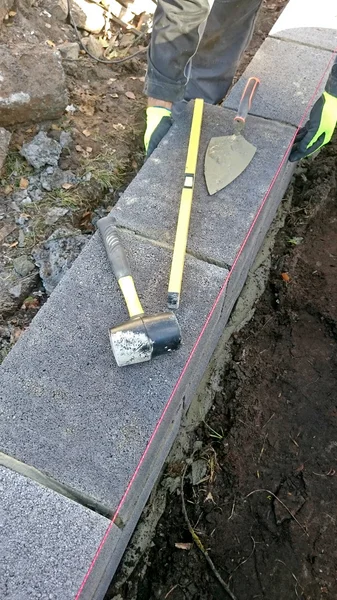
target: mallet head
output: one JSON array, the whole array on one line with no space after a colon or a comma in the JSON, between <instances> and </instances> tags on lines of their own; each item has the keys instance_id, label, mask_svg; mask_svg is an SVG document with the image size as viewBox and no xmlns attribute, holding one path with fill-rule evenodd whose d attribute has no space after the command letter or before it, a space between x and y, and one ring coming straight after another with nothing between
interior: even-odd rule
<instances>
[{"instance_id":1,"label":"mallet head","mask_svg":"<svg viewBox=\"0 0 337 600\"><path fill-rule=\"evenodd\" d=\"M173 313L167 312L150 316L142 315L134 317L122 324L109 330L110 341L113 353L118 366L125 366L149 361L154 357L171 352L179 347L181 340L181 331L177 319Z\"/></svg>"}]
</instances>

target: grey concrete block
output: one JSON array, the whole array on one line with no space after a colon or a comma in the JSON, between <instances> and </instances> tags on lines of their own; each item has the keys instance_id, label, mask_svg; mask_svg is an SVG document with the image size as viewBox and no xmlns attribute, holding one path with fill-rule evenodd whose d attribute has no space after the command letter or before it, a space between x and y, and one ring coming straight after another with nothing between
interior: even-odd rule
<instances>
[{"instance_id":1,"label":"grey concrete block","mask_svg":"<svg viewBox=\"0 0 337 600\"><path fill-rule=\"evenodd\" d=\"M207 322L207 327L203 336L198 340L198 344L180 381L174 396L166 406L159 423L157 424L156 431L138 470L131 489L119 513L122 525L129 527L131 522L135 528L142 509L158 477L178 431L183 413L187 410L197 390L201 377L206 369L222 331L218 326L218 321L221 311L221 305L218 310L214 310L212 316Z\"/></svg>"},{"instance_id":2,"label":"grey concrete block","mask_svg":"<svg viewBox=\"0 0 337 600\"><path fill-rule=\"evenodd\" d=\"M271 30L270 35L284 40L288 40L332 51L336 49L337 45L337 16L336 5L333 0L296 0L290 0Z\"/></svg>"},{"instance_id":3,"label":"grey concrete block","mask_svg":"<svg viewBox=\"0 0 337 600\"><path fill-rule=\"evenodd\" d=\"M180 427L182 412L182 402L170 424L166 418L166 423L161 426L159 430L153 445L149 450L149 454L146 458L139 473L130 493L126 498L120 510L119 515L123 522L128 526L132 525L132 532L138 521L144 506L159 476Z\"/></svg>"},{"instance_id":4,"label":"grey concrete block","mask_svg":"<svg viewBox=\"0 0 337 600\"><path fill-rule=\"evenodd\" d=\"M203 333L200 339L198 350L192 356L190 360L185 378L181 385L181 389L183 394L183 412L186 413L199 387L199 380L196 375L205 372L207 368L217 344L223 332L220 325L224 298L224 293L220 294L220 292L228 278L228 274L219 291L219 293L210 307L210 311L207 320L207 326L203 325Z\"/></svg>"},{"instance_id":5,"label":"grey concrete block","mask_svg":"<svg viewBox=\"0 0 337 600\"><path fill-rule=\"evenodd\" d=\"M127 314L120 293L108 266L100 239L96 235L88 244L72 267L2 365L0 395L3 407L3 416L0 427L4 452L33 466L62 483L91 498L99 507L114 511L133 473L193 346L211 305L227 274L226 270L191 257L187 259L179 320L182 326L183 342L181 349L175 353L152 362L122 369L116 367L108 339L108 327L126 320ZM123 237L134 272L141 299L147 312L165 311L171 253L124 232ZM179 391L176 400L175 411L182 400ZM196 381L203 374L195 373Z\"/></svg>"},{"instance_id":6,"label":"grey concrete block","mask_svg":"<svg viewBox=\"0 0 337 600\"><path fill-rule=\"evenodd\" d=\"M228 321L229 315L239 295L246 280L249 271L262 244L270 226L276 214L277 209L285 193L290 181L295 168L294 164L286 163L283 168L277 183L271 191L263 208L259 214L251 234L242 248L234 269L231 271L226 288L226 295L222 314L219 320L219 326L222 330Z\"/></svg>"},{"instance_id":7,"label":"grey concrete block","mask_svg":"<svg viewBox=\"0 0 337 600\"><path fill-rule=\"evenodd\" d=\"M332 57L332 53L303 45L271 38L267 38L258 51L240 79L234 87L224 104L228 108L237 110L242 92L248 78L254 76L258 77L261 81L252 105L251 114L296 126L300 124L308 108L317 98L324 88L329 72L327 68Z\"/></svg>"},{"instance_id":8,"label":"grey concrete block","mask_svg":"<svg viewBox=\"0 0 337 600\"><path fill-rule=\"evenodd\" d=\"M186 411L197 391L201 378L208 365L222 331L219 325L219 319L221 312L221 303L219 303L218 308L212 311L212 316L207 319L207 326L202 337L198 339L198 343L180 381L175 395L165 407L165 410L157 426L155 434L135 478L132 488L119 513L122 523L129 525L131 519L135 526L141 513L137 517L137 507L144 505L158 477L178 431L182 416ZM209 307L211 311L215 298Z\"/></svg>"},{"instance_id":9,"label":"grey concrete block","mask_svg":"<svg viewBox=\"0 0 337 600\"><path fill-rule=\"evenodd\" d=\"M0 479L1 495L0 512L1 534L0 589L1 600L35 600L40 599L61 600L73 600L98 546L109 524L108 520L76 503L47 489L4 467L0 467ZM115 536L119 536L121 532L115 527L114 532Z\"/></svg>"},{"instance_id":10,"label":"grey concrete block","mask_svg":"<svg viewBox=\"0 0 337 600\"><path fill-rule=\"evenodd\" d=\"M105 541L101 548L95 569L92 570L81 594L81 600L103 599L107 589L117 568L140 517L144 507L159 476L166 458L177 435L180 423L180 415L177 416L173 424L165 431L161 441L160 451L152 454L152 462L147 461L138 473L136 478L124 503L120 510L119 515L125 525L117 531L121 534L116 536L113 528L106 537Z\"/></svg>"},{"instance_id":11,"label":"grey concrete block","mask_svg":"<svg viewBox=\"0 0 337 600\"><path fill-rule=\"evenodd\" d=\"M118 513L119 522L122 529L122 536L114 550L110 555L109 561L111 577L115 571L130 537L141 515L142 510L150 495L153 487L159 477L165 461L178 432L182 416L186 411L197 391L201 379L200 375L205 372L223 330L219 325L219 318L222 308L220 301L208 320L204 335L200 340L196 351L189 363L184 375L181 380L176 394L165 407L165 411L160 420L146 453L143 457L131 487Z\"/></svg>"},{"instance_id":12,"label":"grey concrete block","mask_svg":"<svg viewBox=\"0 0 337 600\"><path fill-rule=\"evenodd\" d=\"M211 137L230 134L233 130L233 112L218 107L206 105L205 108L194 198L193 202L188 247L190 253L209 262L224 266L231 265L260 205L262 199L272 180L292 138L295 129L290 127L252 117L248 118L245 133L246 138L257 147L256 155L244 173L237 180L215 195L209 196L206 189L203 171L206 148ZM173 245L183 179L192 107L187 112L171 130L159 148L155 151L114 208L113 213L120 225L139 232L143 235L162 244Z\"/></svg>"}]
</instances>

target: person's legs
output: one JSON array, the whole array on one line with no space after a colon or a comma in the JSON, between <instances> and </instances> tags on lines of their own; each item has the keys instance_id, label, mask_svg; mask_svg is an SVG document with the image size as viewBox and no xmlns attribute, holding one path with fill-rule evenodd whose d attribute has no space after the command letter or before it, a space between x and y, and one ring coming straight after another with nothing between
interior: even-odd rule
<instances>
[{"instance_id":1,"label":"person's legs","mask_svg":"<svg viewBox=\"0 0 337 600\"><path fill-rule=\"evenodd\" d=\"M263 0L215 0L211 11L197 52L191 62L188 83L185 92L185 101L200 97L208 103L217 104L224 98L232 82L241 56L251 39L258 11Z\"/></svg>"},{"instance_id":2,"label":"person's legs","mask_svg":"<svg viewBox=\"0 0 337 600\"><path fill-rule=\"evenodd\" d=\"M197 49L213 4L213 0L159 0L154 16L154 25L148 52L148 66L145 87L145 93L150 98L170 102L176 102L184 98L185 91L189 70L188 66Z\"/></svg>"}]
</instances>

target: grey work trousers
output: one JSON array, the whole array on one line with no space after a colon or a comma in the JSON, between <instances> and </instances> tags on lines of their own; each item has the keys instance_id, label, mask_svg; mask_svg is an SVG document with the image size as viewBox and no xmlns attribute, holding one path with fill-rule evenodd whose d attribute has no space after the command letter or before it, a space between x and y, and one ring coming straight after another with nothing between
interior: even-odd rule
<instances>
[{"instance_id":1,"label":"grey work trousers","mask_svg":"<svg viewBox=\"0 0 337 600\"><path fill-rule=\"evenodd\" d=\"M225 96L231 84L241 56L252 36L256 17L263 0L158 0L158 4L154 17L154 25L148 55L148 67L144 93L148 96L176 103L182 100L189 100L199 97L212 104L220 102Z\"/></svg>"}]
</instances>

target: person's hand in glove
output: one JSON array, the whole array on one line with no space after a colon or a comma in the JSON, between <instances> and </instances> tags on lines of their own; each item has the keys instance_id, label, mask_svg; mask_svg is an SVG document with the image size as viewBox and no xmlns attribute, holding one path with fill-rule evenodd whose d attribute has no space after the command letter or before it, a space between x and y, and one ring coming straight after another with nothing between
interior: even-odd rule
<instances>
[{"instance_id":1,"label":"person's hand in glove","mask_svg":"<svg viewBox=\"0 0 337 600\"><path fill-rule=\"evenodd\" d=\"M147 120L146 129L144 137L144 144L147 158L150 156L159 143L169 130L172 124L171 109L163 106L148 106L146 113Z\"/></svg>"},{"instance_id":2,"label":"person's hand in glove","mask_svg":"<svg viewBox=\"0 0 337 600\"><path fill-rule=\"evenodd\" d=\"M299 131L295 139L293 147L289 157L290 162L295 162L314 153L330 141L336 127L337 121L337 93L334 95L325 91L321 97L316 102L312 108L308 122Z\"/></svg>"}]
</instances>

